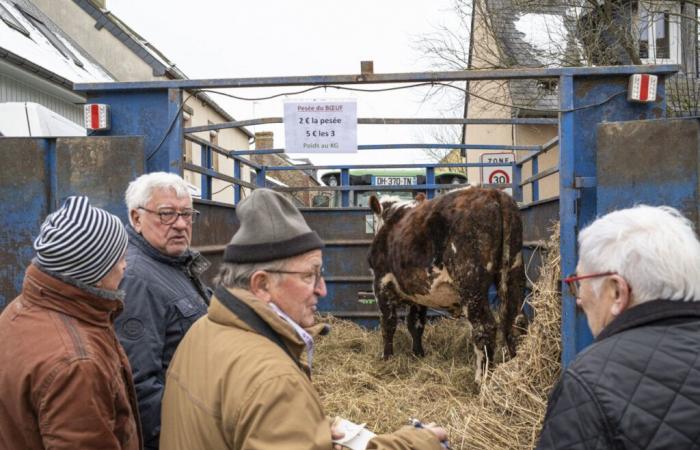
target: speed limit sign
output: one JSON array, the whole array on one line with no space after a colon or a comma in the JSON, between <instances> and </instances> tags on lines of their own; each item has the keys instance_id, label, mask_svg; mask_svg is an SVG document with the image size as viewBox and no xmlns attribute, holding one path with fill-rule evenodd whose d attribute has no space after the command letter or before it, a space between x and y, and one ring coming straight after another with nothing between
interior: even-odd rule
<instances>
[{"instance_id":1,"label":"speed limit sign","mask_svg":"<svg viewBox=\"0 0 700 450\"><path fill-rule=\"evenodd\" d=\"M480 155L480 163L491 163L489 164L499 163L504 164L501 166L487 166L481 168L481 180L482 184L507 184L512 182L512 164L515 159L513 152L502 152L498 153L484 153ZM509 187L505 191L512 195L512 191Z\"/></svg>"}]
</instances>

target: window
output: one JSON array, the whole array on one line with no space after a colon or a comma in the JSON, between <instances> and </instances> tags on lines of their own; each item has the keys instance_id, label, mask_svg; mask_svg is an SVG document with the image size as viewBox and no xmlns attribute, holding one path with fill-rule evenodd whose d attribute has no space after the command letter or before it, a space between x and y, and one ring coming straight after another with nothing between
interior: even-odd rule
<instances>
[{"instance_id":1,"label":"window","mask_svg":"<svg viewBox=\"0 0 700 450\"><path fill-rule=\"evenodd\" d=\"M7 25L26 36L29 36L29 31L21 25L13 15L0 3L0 17Z\"/></svg>"},{"instance_id":2,"label":"window","mask_svg":"<svg viewBox=\"0 0 700 450\"><path fill-rule=\"evenodd\" d=\"M37 28L56 49L65 57L73 61L73 63L80 67L84 66L82 62L77 57L47 26L43 21L20 7L19 5L14 5L32 25Z\"/></svg>"},{"instance_id":3,"label":"window","mask_svg":"<svg viewBox=\"0 0 700 450\"><path fill-rule=\"evenodd\" d=\"M681 58L679 5L675 3L654 3L640 3L638 24L639 28L639 49L640 57L644 63L679 63Z\"/></svg>"}]
</instances>

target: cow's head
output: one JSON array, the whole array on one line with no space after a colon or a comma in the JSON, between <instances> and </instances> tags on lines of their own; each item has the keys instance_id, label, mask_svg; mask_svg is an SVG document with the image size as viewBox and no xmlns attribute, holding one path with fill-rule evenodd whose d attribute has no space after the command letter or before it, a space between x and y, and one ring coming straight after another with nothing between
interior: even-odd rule
<instances>
[{"instance_id":1,"label":"cow's head","mask_svg":"<svg viewBox=\"0 0 700 450\"><path fill-rule=\"evenodd\" d=\"M379 198L373 194L370 198L369 204L374 216L374 230L375 234L378 233L381 228L386 222L390 220L395 213L406 208L413 208L419 203L425 200L425 196L422 192L416 195L413 201L406 201L394 196L383 196Z\"/></svg>"}]
</instances>

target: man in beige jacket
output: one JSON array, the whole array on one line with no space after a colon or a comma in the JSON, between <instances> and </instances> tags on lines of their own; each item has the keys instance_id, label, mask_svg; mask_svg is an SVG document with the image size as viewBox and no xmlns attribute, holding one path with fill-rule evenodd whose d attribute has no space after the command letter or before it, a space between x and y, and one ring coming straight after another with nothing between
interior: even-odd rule
<instances>
[{"instance_id":1,"label":"man in beige jacket","mask_svg":"<svg viewBox=\"0 0 700 450\"><path fill-rule=\"evenodd\" d=\"M327 293L322 273L322 240L308 226L295 206L282 195L266 189L258 189L238 205L237 210L240 226L226 249L218 277L220 285L212 299L207 315L194 324L180 344L168 371L162 411L161 450L328 450L332 448L331 425L322 408L319 397L310 380L314 337L327 331L326 325L314 325L317 300ZM380 450L442 450L441 441L447 439L445 430L435 425L423 429L406 427L393 433L374 437L365 448Z\"/></svg>"}]
</instances>

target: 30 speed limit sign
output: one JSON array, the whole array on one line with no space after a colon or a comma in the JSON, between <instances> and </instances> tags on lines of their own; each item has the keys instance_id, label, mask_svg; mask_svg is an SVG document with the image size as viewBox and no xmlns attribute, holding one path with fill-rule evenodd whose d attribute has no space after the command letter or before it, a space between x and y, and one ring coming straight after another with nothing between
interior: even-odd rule
<instances>
[{"instance_id":1,"label":"30 speed limit sign","mask_svg":"<svg viewBox=\"0 0 700 450\"><path fill-rule=\"evenodd\" d=\"M502 152L500 153L484 153L480 155L480 162L492 164L497 163L504 164L501 166L489 166L481 168L481 180L482 184L507 184L512 182L512 164L515 159L513 152ZM504 191L512 195L512 190L509 188Z\"/></svg>"}]
</instances>

